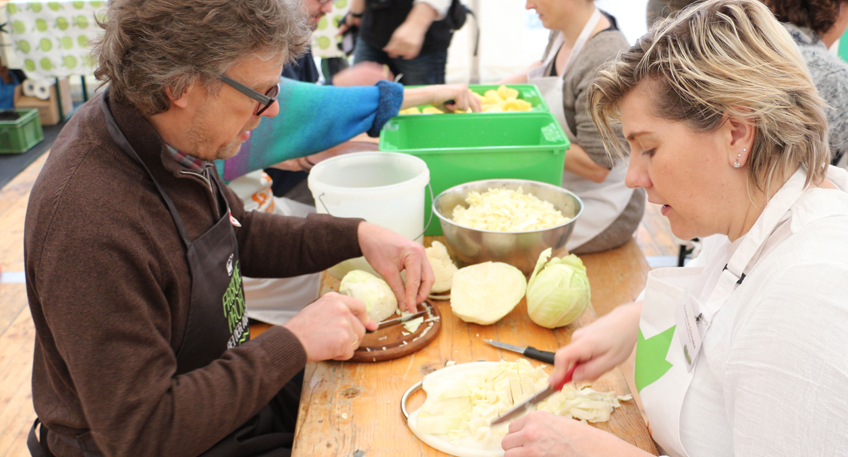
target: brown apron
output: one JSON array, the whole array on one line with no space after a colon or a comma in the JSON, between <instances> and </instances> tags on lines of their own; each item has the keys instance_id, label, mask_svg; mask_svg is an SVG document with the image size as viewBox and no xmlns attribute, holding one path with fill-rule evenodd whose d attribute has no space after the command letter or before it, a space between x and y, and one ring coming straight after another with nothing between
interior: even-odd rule
<instances>
[{"instance_id":1,"label":"brown apron","mask_svg":"<svg viewBox=\"0 0 848 457\"><path fill-rule=\"evenodd\" d=\"M108 91L102 96L101 105L111 137L122 150L143 167L153 181L170 213L183 242L192 280L191 301L185 334L177 355L177 376L208 365L220 357L226 350L248 341L250 337L239 263L238 244L230 217L229 207L221 189L224 185L215 171L211 173L221 217L215 225L192 242L189 238L186 229L173 203L122 133L108 108ZM243 425L201 455L205 457L265 457L290 455L302 380L302 372L288 383L273 400ZM82 450L85 457L103 457L89 431L74 438L58 434L60 439ZM33 457L49 457L53 455L47 447L46 435L48 431L42 423L39 441L36 437L37 418L28 437L28 446Z\"/></svg>"}]
</instances>

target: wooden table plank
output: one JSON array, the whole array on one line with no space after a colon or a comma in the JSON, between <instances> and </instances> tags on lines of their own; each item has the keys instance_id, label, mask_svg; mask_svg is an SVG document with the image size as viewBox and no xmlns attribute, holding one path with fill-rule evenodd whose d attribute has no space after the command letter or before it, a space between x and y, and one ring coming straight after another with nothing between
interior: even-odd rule
<instances>
[{"instance_id":1,"label":"wooden table plank","mask_svg":"<svg viewBox=\"0 0 848 457\"><path fill-rule=\"evenodd\" d=\"M465 323L453 315L448 301L433 301L442 313L442 332L435 342L408 356L380 363L317 362L307 364L298 421L293 457L362 455L356 452L361 451L368 456L441 456L446 455L419 441L408 428L400 412L400 398L409 387L429 373L444 366L450 360L460 363L479 361L516 360L519 355L494 348L483 342L484 338L498 339L505 342L552 350L569 343L572 332L598 318L593 307L574 324L553 331L537 326L527 317L524 300L512 312L496 324L489 326ZM607 312L619 304L632 300L643 287L648 268L639 248L632 242L606 253L583 256L593 290L593 305ZM626 402L612 416L611 421L597 426L653 454L657 453L638 408L634 402ZM613 391L620 395L630 392L624 376L617 368L592 384L596 390ZM339 281L325 274L322 280L321 293L337 289ZM425 396L419 393L409 403L409 411L415 410ZM534 366L545 365L531 360Z\"/></svg>"}]
</instances>

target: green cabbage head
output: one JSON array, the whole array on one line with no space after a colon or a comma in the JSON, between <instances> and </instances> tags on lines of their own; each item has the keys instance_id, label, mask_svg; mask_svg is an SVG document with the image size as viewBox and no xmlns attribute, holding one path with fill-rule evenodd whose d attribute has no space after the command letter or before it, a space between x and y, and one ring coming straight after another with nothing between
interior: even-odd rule
<instances>
[{"instance_id":1,"label":"green cabbage head","mask_svg":"<svg viewBox=\"0 0 848 457\"><path fill-rule=\"evenodd\" d=\"M340 284L339 293L359 299L365 304L368 315L376 322L380 322L393 315L397 310L397 300L389 285L383 280L367 272L360 270L352 270L345 275Z\"/></svg>"},{"instance_id":2,"label":"green cabbage head","mask_svg":"<svg viewBox=\"0 0 848 457\"><path fill-rule=\"evenodd\" d=\"M529 316L538 325L551 329L568 325L582 316L590 302L590 287L585 267L579 257L572 254L562 258L554 258L548 261L553 251L549 248L541 253L527 287L526 298Z\"/></svg>"}]
</instances>

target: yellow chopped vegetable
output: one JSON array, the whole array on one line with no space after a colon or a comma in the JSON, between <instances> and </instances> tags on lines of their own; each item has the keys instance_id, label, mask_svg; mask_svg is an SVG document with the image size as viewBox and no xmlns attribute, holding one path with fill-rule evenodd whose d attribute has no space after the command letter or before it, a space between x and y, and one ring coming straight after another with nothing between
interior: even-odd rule
<instances>
[{"instance_id":1,"label":"yellow chopped vegetable","mask_svg":"<svg viewBox=\"0 0 848 457\"><path fill-rule=\"evenodd\" d=\"M400 115L406 115L421 114L421 112L418 107L412 107L407 109L401 110L397 113Z\"/></svg>"},{"instance_id":2,"label":"yellow chopped vegetable","mask_svg":"<svg viewBox=\"0 0 848 457\"><path fill-rule=\"evenodd\" d=\"M434 107L426 107L422 109L422 114L444 114L444 112Z\"/></svg>"},{"instance_id":3,"label":"yellow chopped vegetable","mask_svg":"<svg viewBox=\"0 0 848 457\"><path fill-rule=\"evenodd\" d=\"M528 111L532 109L532 104L522 99L518 99L519 91L508 87L504 85L500 85L497 90L488 90L483 95L473 92L471 93L481 101L481 112ZM437 108L428 106L421 109L414 107L399 111L400 115L409 114L443 114L444 112ZM454 113L472 113L470 108L465 111L458 110Z\"/></svg>"}]
</instances>

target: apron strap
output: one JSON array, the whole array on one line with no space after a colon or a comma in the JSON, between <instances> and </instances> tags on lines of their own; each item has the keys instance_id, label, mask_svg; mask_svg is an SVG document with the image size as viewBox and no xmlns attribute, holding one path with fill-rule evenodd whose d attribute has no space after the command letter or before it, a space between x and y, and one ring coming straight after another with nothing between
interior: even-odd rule
<instances>
[{"instance_id":1,"label":"apron strap","mask_svg":"<svg viewBox=\"0 0 848 457\"><path fill-rule=\"evenodd\" d=\"M114 118L108 105L109 88L104 91L101 101L101 107L105 117L107 128L111 137L119 147L123 151L132 159L141 165L153 181L173 218L175 224L179 232L185 246L188 247L191 243L182 221L173 203L164 191L147 166L141 159L121 131Z\"/></svg>"},{"instance_id":2,"label":"apron strap","mask_svg":"<svg viewBox=\"0 0 848 457\"><path fill-rule=\"evenodd\" d=\"M48 429L37 417L30 430L27 440L27 445L32 457L56 457L49 449L47 443L47 437ZM59 434L55 434L58 438L83 452L84 457L103 457L96 445L91 435L90 431L77 436L75 439ZM37 435L36 429L40 423L41 427Z\"/></svg>"},{"instance_id":3,"label":"apron strap","mask_svg":"<svg viewBox=\"0 0 848 457\"><path fill-rule=\"evenodd\" d=\"M601 14L599 9L595 8L593 13L585 25L573 46L572 50L563 68L562 74L563 78L576 60L577 56L581 52L583 47L590 37L595 28L601 20Z\"/></svg>"},{"instance_id":4,"label":"apron strap","mask_svg":"<svg viewBox=\"0 0 848 457\"><path fill-rule=\"evenodd\" d=\"M40 430L40 439L36 433L36 429L40 423L40 419L36 418L29 432L27 440L27 446L32 457L55 457L49 450L46 445L46 427L42 426Z\"/></svg>"},{"instance_id":5,"label":"apron strap","mask_svg":"<svg viewBox=\"0 0 848 457\"><path fill-rule=\"evenodd\" d=\"M744 280L746 275L745 270L752 264L762 251L767 240L780 222L805 191L805 177L800 170L795 172L772 198L754 225L745 236L721 273L718 283L702 308L702 313L706 325L710 325L713 318L718 312L732 293Z\"/></svg>"}]
</instances>

